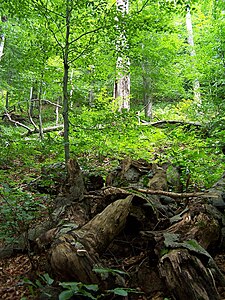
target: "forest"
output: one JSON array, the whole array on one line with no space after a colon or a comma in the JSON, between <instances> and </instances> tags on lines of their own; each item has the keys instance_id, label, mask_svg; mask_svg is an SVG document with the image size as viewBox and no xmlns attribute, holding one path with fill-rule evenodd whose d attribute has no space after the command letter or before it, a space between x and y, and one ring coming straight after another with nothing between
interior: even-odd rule
<instances>
[{"instance_id":1,"label":"forest","mask_svg":"<svg viewBox=\"0 0 225 300\"><path fill-rule=\"evenodd\" d=\"M0 300L90 299L159 300L214 300L225 299L225 73L225 0L115 0L12 0L0 2L0 279Z\"/></svg>"}]
</instances>

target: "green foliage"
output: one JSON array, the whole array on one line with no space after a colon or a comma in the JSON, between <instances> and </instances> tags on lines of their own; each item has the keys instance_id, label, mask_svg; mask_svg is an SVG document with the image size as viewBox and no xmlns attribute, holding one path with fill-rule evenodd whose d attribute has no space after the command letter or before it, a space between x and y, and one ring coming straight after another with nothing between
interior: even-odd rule
<instances>
[{"instance_id":1,"label":"green foliage","mask_svg":"<svg viewBox=\"0 0 225 300\"><path fill-rule=\"evenodd\" d=\"M135 289L122 287L118 287L113 289L107 290L102 293L100 293L98 285L92 284L84 284L80 282L62 282L58 284L63 287L65 290L61 292L59 296L59 300L67 300L74 296L78 295L83 297L86 299L91 299L95 300L99 299L103 299L108 295L127 297L129 293L141 293Z\"/></svg>"},{"instance_id":2,"label":"green foliage","mask_svg":"<svg viewBox=\"0 0 225 300\"><path fill-rule=\"evenodd\" d=\"M87 298L88 299L98 299L94 295L99 289L98 285L92 284L84 284L80 282L61 282L59 285L63 287L65 290L61 292L59 296L59 300L66 300L71 298L72 296L77 295L83 296Z\"/></svg>"},{"instance_id":3,"label":"green foliage","mask_svg":"<svg viewBox=\"0 0 225 300\"><path fill-rule=\"evenodd\" d=\"M1 218L0 229L0 238L4 240L9 240L17 236L22 233L26 233L35 219L40 216L40 212L42 209L46 209L46 207L43 203L43 199L39 197L35 196L33 198L32 194L22 191L17 188L11 188L7 185L3 183L0 183L0 212ZM27 243L26 239L24 242Z\"/></svg>"},{"instance_id":4,"label":"green foliage","mask_svg":"<svg viewBox=\"0 0 225 300\"><path fill-rule=\"evenodd\" d=\"M30 294L34 297L36 297L39 290L43 290L46 286L50 286L54 283L54 279L51 278L48 273L44 273L46 274L40 274L38 278L33 282L27 278L24 278L23 281L26 285L28 285L29 290ZM50 295L46 293L45 294L50 300L51 295Z\"/></svg>"}]
</instances>

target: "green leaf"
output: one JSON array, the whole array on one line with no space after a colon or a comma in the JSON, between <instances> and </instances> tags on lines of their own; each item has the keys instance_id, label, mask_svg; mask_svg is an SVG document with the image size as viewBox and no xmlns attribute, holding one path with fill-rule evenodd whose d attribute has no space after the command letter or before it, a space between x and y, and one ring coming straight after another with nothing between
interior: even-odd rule
<instances>
[{"instance_id":1,"label":"green leaf","mask_svg":"<svg viewBox=\"0 0 225 300\"><path fill-rule=\"evenodd\" d=\"M66 300L71 298L74 294L72 290L68 290L61 292L59 296L59 300Z\"/></svg>"},{"instance_id":2,"label":"green leaf","mask_svg":"<svg viewBox=\"0 0 225 300\"><path fill-rule=\"evenodd\" d=\"M34 283L27 278L24 278L23 281L24 283L29 284L35 287L36 287Z\"/></svg>"},{"instance_id":3,"label":"green leaf","mask_svg":"<svg viewBox=\"0 0 225 300\"><path fill-rule=\"evenodd\" d=\"M55 280L51 278L47 272L46 274L44 274L41 276L40 277L49 285L51 285L54 281Z\"/></svg>"},{"instance_id":4,"label":"green leaf","mask_svg":"<svg viewBox=\"0 0 225 300\"><path fill-rule=\"evenodd\" d=\"M43 286L41 282L39 282L41 281L37 279L35 282L37 286L37 287L42 288L43 288Z\"/></svg>"},{"instance_id":5,"label":"green leaf","mask_svg":"<svg viewBox=\"0 0 225 300\"><path fill-rule=\"evenodd\" d=\"M84 287L88 290L94 291L98 291L99 289L98 285L96 284L92 284L94 285L84 285Z\"/></svg>"},{"instance_id":6,"label":"green leaf","mask_svg":"<svg viewBox=\"0 0 225 300\"><path fill-rule=\"evenodd\" d=\"M78 282L61 282L58 284L64 288L68 288L66 289L70 288L74 288L73 289L79 288L80 283Z\"/></svg>"},{"instance_id":7,"label":"green leaf","mask_svg":"<svg viewBox=\"0 0 225 300\"><path fill-rule=\"evenodd\" d=\"M112 290L109 290L115 294L115 295L124 296L128 296L128 294L127 290L126 290L122 288L116 288Z\"/></svg>"}]
</instances>

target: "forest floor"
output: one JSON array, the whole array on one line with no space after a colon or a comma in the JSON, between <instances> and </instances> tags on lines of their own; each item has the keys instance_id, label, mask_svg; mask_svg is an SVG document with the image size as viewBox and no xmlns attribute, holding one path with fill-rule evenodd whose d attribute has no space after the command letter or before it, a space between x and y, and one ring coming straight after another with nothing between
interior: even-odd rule
<instances>
[{"instance_id":1,"label":"forest floor","mask_svg":"<svg viewBox=\"0 0 225 300\"><path fill-rule=\"evenodd\" d=\"M0 260L0 299L5 300L26 300L43 299L39 297L40 293L40 288L36 284L37 280L41 281L40 276L46 272L45 266L41 264L43 258L43 264L45 263L43 257L45 254L33 256L31 261L28 255L24 253L25 254L18 254L9 258L5 258ZM221 271L225 274L225 253L220 253L213 258ZM21 172L18 170L13 176L13 180L18 182L18 184L21 185L21 180L20 176ZM26 171L26 176L32 175L36 172L37 179L40 175L36 170L31 169ZM222 300L225 300L225 288L219 288L218 291ZM116 267L119 269L123 267L120 263L124 259L118 255L116 258L119 263ZM137 299L142 300L153 299L141 294ZM27 279L35 285L27 284ZM40 219L37 219L36 224L40 223ZM47 282L40 282L45 286ZM134 260L138 260L137 255ZM121 299L129 299L127 298L121 297ZM130 256L129 259L133 259ZM36 265L35 262L39 262ZM158 299L164 299L159 297Z\"/></svg>"}]
</instances>

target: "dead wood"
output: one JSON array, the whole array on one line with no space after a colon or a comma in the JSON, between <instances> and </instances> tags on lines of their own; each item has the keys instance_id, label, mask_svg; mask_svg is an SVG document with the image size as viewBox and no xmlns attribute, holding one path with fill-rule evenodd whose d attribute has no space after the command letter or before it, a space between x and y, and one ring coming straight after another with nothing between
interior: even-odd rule
<instances>
[{"instance_id":1,"label":"dead wood","mask_svg":"<svg viewBox=\"0 0 225 300\"><path fill-rule=\"evenodd\" d=\"M194 198L198 197L209 198L217 198L219 197L218 194L214 193L204 192L184 193L180 193L170 192L162 190L143 189L138 188L131 186L129 187L124 187L124 189L129 190L133 190L137 191L141 193L147 194L158 195L162 195L174 198L175 199L180 198L178 199L187 198Z\"/></svg>"},{"instance_id":2,"label":"dead wood","mask_svg":"<svg viewBox=\"0 0 225 300\"><path fill-rule=\"evenodd\" d=\"M47 249L51 270L59 280L69 280L80 281L84 283L97 283L100 287L109 288L110 284L115 288L119 285L110 279L104 279L92 270L96 267L114 266L114 268L126 270L130 276L127 282L127 286L140 287L146 294L149 299L162 299L166 298L195 300L200 299L219 299L218 287L225 287L225 279L214 260L214 254L218 251L219 247L224 245L222 232L225 231L225 217L214 204L218 199L223 203L223 192L225 188L225 176L208 191L201 193L174 193L163 190L144 189L156 174L163 176L163 182L158 175L159 182L154 182L155 187L161 186L165 179L163 168L153 168L153 164L142 161L135 161L127 159L111 174L109 182L116 183L117 187L111 186L87 193L78 163L74 160L70 160L68 165L69 177L67 182L63 189L62 202L58 201L57 211L63 208L63 213L57 213L55 219L57 225L37 240L41 247ZM188 205L181 213L176 213L180 203L173 199L180 199L181 203L183 198L190 198ZM124 182L128 184L126 188L121 188ZM62 219L65 226L62 226Z\"/></svg>"},{"instance_id":3,"label":"dead wood","mask_svg":"<svg viewBox=\"0 0 225 300\"><path fill-rule=\"evenodd\" d=\"M13 119L10 115L11 114L5 113L4 115L9 121L17 126L19 126L27 130L27 134L26 132L25 136L28 136L32 134L39 133L39 129L33 124L35 128L34 129L20 122ZM53 126L45 128L42 129L44 134L45 133L54 131L58 131L63 129L63 125L56 125L58 126Z\"/></svg>"},{"instance_id":4,"label":"dead wood","mask_svg":"<svg viewBox=\"0 0 225 300\"><path fill-rule=\"evenodd\" d=\"M74 279L83 282L95 282L99 283L100 281L96 274L93 271L93 267L100 265L99 255L104 251L119 232L125 227L126 219L129 213L133 196L128 196L126 199L118 200L106 207L104 211L95 217L85 225L79 229L70 231L69 232L58 237L52 246L50 253L50 261L53 271L57 274L59 278L69 280Z\"/></svg>"},{"instance_id":5,"label":"dead wood","mask_svg":"<svg viewBox=\"0 0 225 300\"><path fill-rule=\"evenodd\" d=\"M62 125L55 125L57 126L53 126L41 129L43 130L43 133L51 132L55 131L59 131L63 129L65 127ZM39 133L39 130L35 129L33 129L29 131L24 135L26 136L30 136L28 135Z\"/></svg>"},{"instance_id":6,"label":"dead wood","mask_svg":"<svg viewBox=\"0 0 225 300\"><path fill-rule=\"evenodd\" d=\"M176 299L188 300L193 299L216 300L220 299L213 277L211 273L203 264L199 258L191 254L188 250L184 249L174 249L160 259L159 268L160 273L162 277L163 277L170 292L174 297Z\"/></svg>"},{"instance_id":7,"label":"dead wood","mask_svg":"<svg viewBox=\"0 0 225 300\"><path fill-rule=\"evenodd\" d=\"M144 125L157 127L161 127L168 124L183 125L193 126L197 127L201 127L202 125L201 123L197 122L186 121L176 120L162 120L155 122L147 122L143 120L141 121L141 125Z\"/></svg>"},{"instance_id":8,"label":"dead wood","mask_svg":"<svg viewBox=\"0 0 225 300\"><path fill-rule=\"evenodd\" d=\"M190 204L188 210L183 214L182 219L178 218L176 223L162 231L142 232L142 235L156 241L155 252L159 257L159 261L158 268L160 276L164 279L168 289L175 299L220 299L218 292L217 286L225 286L225 280L224 275L220 272L213 259L207 250L216 248L221 234L221 223L224 222L224 216L216 210L213 206L207 204L198 203L194 204Z\"/></svg>"}]
</instances>

